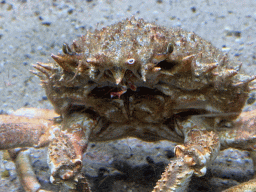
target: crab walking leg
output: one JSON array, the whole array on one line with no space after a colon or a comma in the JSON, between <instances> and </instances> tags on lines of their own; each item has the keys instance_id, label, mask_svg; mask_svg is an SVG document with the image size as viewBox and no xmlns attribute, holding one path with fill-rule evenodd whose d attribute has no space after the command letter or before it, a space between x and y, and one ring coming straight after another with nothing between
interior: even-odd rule
<instances>
[{"instance_id":1,"label":"crab walking leg","mask_svg":"<svg viewBox=\"0 0 256 192\"><path fill-rule=\"evenodd\" d=\"M243 112L235 122L233 127L219 132L219 136L221 141L222 148L224 148L233 147L251 151L254 150L255 152L256 142L256 110L248 112ZM253 179L242 183L228 189L223 192L251 191L256 191L256 180L255 178Z\"/></svg>"},{"instance_id":2,"label":"crab walking leg","mask_svg":"<svg viewBox=\"0 0 256 192\"><path fill-rule=\"evenodd\" d=\"M255 111L245 112L241 113L241 114L237 120L235 121L233 126L229 128L222 128L218 131L221 144L221 148L224 149L229 147L240 148L238 149L249 150L255 150L256 144L256 110L253 110Z\"/></svg>"},{"instance_id":3,"label":"crab walking leg","mask_svg":"<svg viewBox=\"0 0 256 192\"><path fill-rule=\"evenodd\" d=\"M192 118L182 121L177 120L178 126L184 133L184 145L177 145L175 148L175 155L178 157L182 157L187 165L192 167L196 176L201 176L205 175L207 170L207 166L216 158L219 152L220 148L220 143L218 135L215 132L207 130L208 125L204 124L202 119L194 117L190 117Z\"/></svg>"},{"instance_id":4,"label":"crab walking leg","mask_svg":"<svg viewBox=\"0 0 256 192\"><path fill-rule=\"evenodd\" d=\"M238 185L232 187L226 190L222 191L223 192L252 192L256 191L256 179L251 179L253 180L250 180L246 182L244 182Z\"/></svg>"},{"instance_id":5,"label":"crab walking leg","mask_svg":"<svg viewBox=\"0 0 256 192\"><path fill-rule=\"evenodd\" d=\"M30 163L29 156L29 150L22 149L18 150L12 149L19 147L42 147L48 145L52 138L51 135L51 130L58 126L54 125L53 121L47 120L43 118L32 118L20 116L10 115L0 115L0 150L7 149L12 159L15 163L17 172L19 176L20 181L25 191L27 192L46 191L41 189L41 186L37 180Z\"/></svg>"},{"instance_id":6,"label":"crab walking leg","mask_svg":"<svg viewBox=\"0 0 256 192\"><path fill-rule=\"evenodd\" d=\"M185 137L184 145L177 145L175 148L175 154L178 160L171 161L154 189L153 192L164 191L169 191L167 192L176 191L174 192L182 191L186 191L191 177L193 173L199 177L205 175L207 170L207 166L217 157L220 147L219 137L214 132L206 130L207 126L202 123L202 120L194 118L188 119L183 121L177 120L177 125L180 130L184 133L184 139Z\"/></svg>"},{"instance_id":7,"label":"crab walking leg","mask_svg":"<svg viewBox=\"0 0 256 192\"><path fill-rule=\"evenodd\" d=\"M24 190L27 192L36 192L40 191L41 192L46 191L41 189L41 186L37 179L35 174L32 168L29 157L30 153L29 150L24 150L26 151L20 151L16 156L14 160L16 167L17 172L19 176L19 178ZM12 154L13 153L11 150L8 152Z\"/></svg>"},{"instance_id":8,"label":"crab walking leg","mask_svg":"<svg viewBox=\"0 0 256 192\"><path fill-rule=\"evenodd\" d=\"M161 177L160 181L159 179L158 181L152 192L158 192L162 191L169 192L182 192L186 191L194 171L186 164L182 158L177 158L179 159L172 160L165 170Z\"/></svg>"},{"instance_id":9,"label":"crab walking leg","mask_svg":"<svg viewBox=\"0 0 256 192\"><path fill-rule=\"evenodd\" d=\"M87 148L89 137L92 130L97 122L87 114L83 113L75 113L68 115L64 118L62 130L57 130L53 133L54 137L48 148L48 162L50 166L51 172L50 182L55 183L62 183L71 191L76 190L77 184L80 180L84 180L86 185L86 180L80 173L82 166L82 155ZM89 187L87 186L85 191L90 191Z\"/></svg>"},{"instance_id":10,"label":"crab walking leg","mask_svg":"<svg viewBox=\"0 0 256 192\"><path fill-rule=\"evenodd\" d=\"M51 140L51 136L50 131L53 126L54 128L54 125L52 121L43 119L31 118L19 116L9 115L0 115L0 150L6 149L10 149L20 147L42 147L48 145Z\"/></svg>"}]
</instances>

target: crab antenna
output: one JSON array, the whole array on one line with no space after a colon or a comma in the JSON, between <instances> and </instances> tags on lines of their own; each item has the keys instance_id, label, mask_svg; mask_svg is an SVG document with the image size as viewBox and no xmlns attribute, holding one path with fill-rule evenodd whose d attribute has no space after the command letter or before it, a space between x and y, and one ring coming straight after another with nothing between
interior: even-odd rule
<instances>
[{"instance_id":1,"label":"crab antenna","mask_svg":"<svg viewBox=\"0 0 256 192\"><path fill-rule=\"evenodd\" d=\"M70 82L74 80L78 73L82 65L82 61L80 60L79 59L79 63L74 75L73 78L72 78L67 82Z\"/></svg>"}]
</instances>

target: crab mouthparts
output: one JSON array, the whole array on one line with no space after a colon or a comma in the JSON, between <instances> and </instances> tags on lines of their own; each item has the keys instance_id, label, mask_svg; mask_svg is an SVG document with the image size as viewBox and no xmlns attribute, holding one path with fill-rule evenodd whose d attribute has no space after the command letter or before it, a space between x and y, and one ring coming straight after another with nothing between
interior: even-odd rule
<instances>
[{"instance_id":1,"label":"crab mouthparts","mask_svg":"<svg viewBox=\"0 0 256 192\"><path fill-rule=\"evenodd\" d=\"M120 100L121 95L125 93L126 93L127 89L122 87L121 90L122 91L115 92L111 92L110 94L111 98L115 97L116 95Z\"/></svg>"},{"instance_id":2,"label":"crab mouthparts","mask_svg":"<svg viewBox=\"0 0 256 192\"><path fill-rule=\"evenodd\" d=\"M123 85L125 86L123 86L119 89L121 90L116 92L111 92L110 94L111 98L115 97L116 95L120 100L121 95L122 95L127 92L127 88L128 90L127 86ZM136 91L137 89L137 87L130 82L128 84L129 88L133 91Z\"/></svg>"}]
</instances>

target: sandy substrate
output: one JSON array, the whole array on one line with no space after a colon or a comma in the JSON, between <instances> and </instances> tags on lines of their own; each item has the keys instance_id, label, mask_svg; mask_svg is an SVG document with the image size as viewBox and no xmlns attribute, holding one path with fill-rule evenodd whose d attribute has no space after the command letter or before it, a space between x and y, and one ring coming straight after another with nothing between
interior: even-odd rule
<instances>
[{"instance_id":1,"label":"sandy substrate","mask_svg":"<svg viewBox=\"0 0 256 192\"><path fill-rule=\"evenodd\" d=\"M142 18L147 21L153 22L168 27L180 27L188 31L193 31L205 39L209 40L212 44L226 52L228 52L230 57L238 63L242 62L245 73L252 75L256 75L256 0L250 0L219 1L203 0L184 1L174 0L154 0L142 1L134 0L128 1L114 0L60 1L56 0L50 1L21 0L13 1L0 1L0 113L10 113L19 108L24 107L32 107L53 109L51 105L48 101L44 92L39 85L39 79L31 74L28 70L32 70L31 65L38 61L43 62L52 62L51 53L57 54L61 52L61 47L64 42L71 44L73 40L84 34L88 30L99 29L107 25L112 24L133 15L137 18ZM11 177L1 180L0 191L11 189L16 192L21 189L12 163L6 160L4 165L1 160L1 166L0 167L1 171L7 169L11 170ZM246 107L245 110L251 110L255 107L255 103ZM143 157L144 153L137 153ZM140 159L135 162L140 164ZM130 191L127 188L122 191ZM254 93L250 93L252 98Z\"/></svg>"}]
</instances>

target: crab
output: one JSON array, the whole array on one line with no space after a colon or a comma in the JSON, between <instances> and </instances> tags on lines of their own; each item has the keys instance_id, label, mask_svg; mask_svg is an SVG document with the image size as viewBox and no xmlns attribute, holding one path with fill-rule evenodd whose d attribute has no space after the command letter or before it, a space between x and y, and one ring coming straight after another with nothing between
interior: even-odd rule
<instances>
[{"instance_id":1,"label":"crab","mask_svg":"<svg viewBox=\"0 0 256 192\"><path fill-rule=\"evenodd\" d=\"M221 149L232 147L249 150L253 150L256 138L254 120L256 112L241 113L246 102L250 91L255 90L250 84L256 77L240 73L241 65L236 66L229 60L227 56L208 42L192 32L188 32L181 29L170 29L132 17L110 26L86 34L73 42L72 46L64 43L62 50L64 54L52 55L54 62L50 63L37 63L32 73L39 77L48 97L56 112L39 110L40 115L32 118L12 115L1 115L0 140L0 150L8 149L11 156L16 163L23 186L26 191L43 191L37 181L30 166L24 149L30 147L38 148L48 146L48 162L51 172L50 183L65 185L69 191L91 191L88 182L81 172L82 164L82 155L86 151L89 141L101 142L129 137L134 137L151 142L162 140L174 141L178 143L175 148L176 159L172 159L154 188L152 192L165 191L186 191L192 175L200 177L206 174L207 168L218 155ZM241 189L255 189L253 180L230 189L234 191Z\"/></svg>"}]
</instances>

